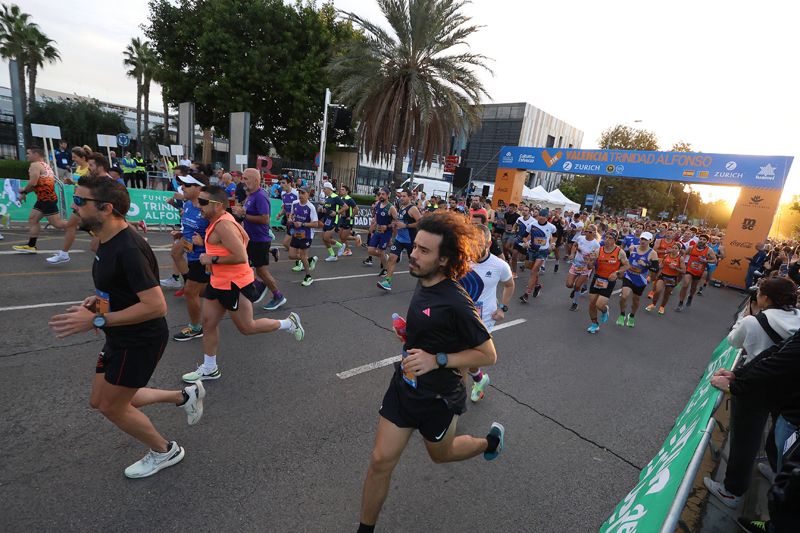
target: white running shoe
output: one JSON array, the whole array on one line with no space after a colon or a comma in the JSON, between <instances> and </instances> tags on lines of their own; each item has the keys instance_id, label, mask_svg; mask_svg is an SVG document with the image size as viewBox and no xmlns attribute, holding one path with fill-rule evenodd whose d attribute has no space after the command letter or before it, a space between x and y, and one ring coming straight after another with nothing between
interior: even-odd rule
<instances>
[{"instance_id":1,"label":"white running shoe","mask_svg":"<svg viewBox=\"0 0 800 533\"><path fill-rule=\"evenodd\" d=\"M338 257L342 257L347 249L347 247L343 245L338 249L337 254Z\"/></svg>"},{"instance_id":2,"label":"white running shoe","mask_svg":"<svg viewBox=\"0 0 800 533\"><path fill-rule=\"evenodd\" d=\"M60 251L45 260L50 264L56 264L65 263L70 261L70 257L68 252Z\"/></svg>"},{"instance_id":3,"label":"white running shoe","mask_svg":"<svg viewBox=\"0 0 800 533\"><path fill-rule=\"evenodd\" d=\"M167 452L161 453L151 450L140 460L126 468L124 472L125 476L129 478L144 478L152 475L163 469L178 463L182 460L185 454L185 450L174 441L170 441Z\"/></svg>"},{"instance_id":4,"label":"white running shoe","mask_svg":"<svg viewBox=\"0 0 800 533\"><path fill-rule=\"evenodd\" d=\"M204 364L198 366L196 371L187 373L182 376L182 381L189 383L195 383L206 380L215 380L221 378L221 373L218 367L208 370Z\"/></svg>"},{"instance_id":5,"label":"white running shoe","mask_svg":"<svg viewBox=\"0 0 800 533\"><path fill-rule=\"evenodd\" d=\"M199 421L203 414L203 402L206 392L202 383L202 380L198 380L192 385L184 388L185 393L189 396L188 400L182 406L186 412L188 425L194 425Z\"/></svg>"},{"instance_id":6,"label":"white running shoe","mask_svg":"<svg viewBox=\"0 0 800 533\"><path fill-rule=\"evenodd\" d=\"M704 477L704 484L710 494L717 498L724 505L732 509L736 509L742 501L742 497L736 496L726 490L722 483L717 482L708 477Z\"/></svg>"},{"instance_id":7,"label":"white running shoe","mask_svg":"<svg viewBox=\"0 0 800 533\"><path fill-rule=\"evenodd\" d=\"M355 237L357 247L362 247L362 245L363 243L361 234L356 234Z\"/></svg>"},{"instance_id":8,"label":"white running shoe","mask_svg":"<svg viewBox=\"0 0 800 533\"><path fill-rule=\"evenodd\" d=\"M174 277L170 277L165 279L160 280L160 285L165 288L170 289L180 289L183 285L180 279L175 279Z\"/></svg>"},{"instance_id":9,"label":"white running shoe","mask_svg":"<svg viewBox=\"0 0 800 533\"><path fill-rule=\"evenodd\" d=\"M327 262L334 262L338 261L338 257L335 255L332 256L330 255L324 259Z\"/></svg>"}]
</instances>

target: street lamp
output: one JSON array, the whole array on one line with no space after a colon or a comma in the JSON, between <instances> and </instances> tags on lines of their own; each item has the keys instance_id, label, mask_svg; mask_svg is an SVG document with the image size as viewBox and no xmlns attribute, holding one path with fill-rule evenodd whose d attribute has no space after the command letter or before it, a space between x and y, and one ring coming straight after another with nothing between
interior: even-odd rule
<instances>
[{"instance_id":1,"label":"street lamp","mask_svg":"<svg viewBox=\"0 0 800 533\"><path fill-rule=\"evenodd\" d=\"M683 192L687 194L687 196L683 211L683 215L685 216L687 211L689 198L690 198L691 188L688 184L684 184Z\"/></svg>"}]
</instances>

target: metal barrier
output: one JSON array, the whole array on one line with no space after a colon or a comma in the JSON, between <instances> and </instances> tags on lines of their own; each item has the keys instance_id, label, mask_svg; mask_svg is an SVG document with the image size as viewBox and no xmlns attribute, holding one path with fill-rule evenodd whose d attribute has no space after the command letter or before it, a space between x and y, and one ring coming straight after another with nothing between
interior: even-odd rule
<instances>
[{"instance_id":1,"label":"metal barrier","mask_svg":"<svg viewBox=\"0 0 800 533\"><path fill-rule=\"evenodd\" d=\"M147 174L146 189L159 190L169 190L170 176L168 172L160 171L149 171Z\"/></svg>"}]
</instances>

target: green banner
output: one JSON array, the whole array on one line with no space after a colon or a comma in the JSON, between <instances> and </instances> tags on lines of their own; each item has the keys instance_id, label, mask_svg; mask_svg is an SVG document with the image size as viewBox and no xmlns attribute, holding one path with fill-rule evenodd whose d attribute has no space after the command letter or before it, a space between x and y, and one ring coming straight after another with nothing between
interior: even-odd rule
<instances>
[{"instance_id":1,"label":"green banner","mask_svg":"<svg viewBox=\"0 0 800 533\"><path fill-rule=\"evenodd\" d=\"M677 492L695 452L700 443L709 420L713 413L720 391L710 386L709 377L719 368L731 368L739 350L729 345L726 339L721 342L714 351L710 362L701 380L684 409L678 417L662 448L640 473L639 482L617 506L612 514L601 526L600 532L631 532L640 531L655 532L660 530L676 497Z\"/></svg>"},{"instance_id":2,"label":"green banner","mask_svg":"<svg viewBox=\"0 0 800 533\"><path fill-rule=\"evenodd\" d=\"M180 212L166 202L176 194L171 191L160 191L145 189L128 189L131 200L131 206L125 219L135 222L143 220L149 225L170 225L180 224ZM9 179L0 179L0 219L15 221L27 221L29 213L36 201L35 193L27 194L25 202L20 202L18 192L28 181ZM65 185L62 192L61 187L57 187L57 193L59 197L59 205L66 206L66 214L71 212L72 199L75 185ZM271 226L279 225L276 216L282 205L280 200L270 199L271 215ZM67 219L67 215L62 211L61 215Z\"/></svg>"}]
</instances>

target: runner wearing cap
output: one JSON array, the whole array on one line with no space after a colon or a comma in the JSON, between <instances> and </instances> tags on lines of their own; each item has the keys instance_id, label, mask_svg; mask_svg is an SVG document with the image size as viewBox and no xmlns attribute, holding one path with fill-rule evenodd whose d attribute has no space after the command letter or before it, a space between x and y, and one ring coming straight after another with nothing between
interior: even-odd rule
<instances>
[{"instance_id":1,"label":"runner wearing cap","mask_svg":"<svg viewBox=\"0 0 800 533\"><path fill-rule=\"evenodd\" d=\"M339 256L348 256L352 255L352 250L348 244L348 240L354 240L357 247L361 247L362 243L361 236L353 231L353 225L359 210L356 202L350 195L351 191L349 187L345 185L341 185L339 190L342 201L342 206L339 211L339 235L342 245L337 254Z\"/></svg>"},{"instance_id":2,"label":"runner wearing cap","mask_svg":"<svg viewBox=\"0 0 800 533\"><path fill-rule=\"evenodd\" d=\"M340 249L344 246L334 238L334 233L339 230L338 225L339 217L338 212L343 205L342 198L334 192L333 186L330 182L326 181L322 185L325 196L325 200L319 208L319 212L322 222L322 236L324 244L328 252L328 256L324 260L328 262L334 262L338 260L337 254L333 247Z\"/></svg>"},{"instance_id":3,"label":"runner wearing cap","mask_svg":"<svg viewBox=\"0 0 800 533\"><path fill-rule=\"evenodd\" d=\"M525 292L520 298L520 302L527 303L532 292L536 298L541 290L541 284L539 284L539 270L547 257L554 246L554 240L553 236L556 231L555 226L548 221L549 211L548 207L540 209L536 218L528 227L528 232L530 236L529 245L527 249L527 259L531 264L529 281Z\"/></svg>"},{"instance_id":4,"label":"runner wearing cap","mask_svg":"<svg viewBox=\"0 0 800 533\"><path fill-rule=\"evenodd\" d=\"M373 206L373 215L370 227L371 236L368 242L368 258L362 262L365 266L371 266L373 263L373 257L379 258L381 266L381 272L386 272L385 268L384 257L386 248L391 240L392 232L392 211L393 207L389 201L390 190L386 187L382 187L378 193L378 199Z\"/></svg>"},{"instance_id":5,"label":"runner wearing cap","mask_svg":"<svg viewBox=\"0 0 800 533\"><path fill-rule=\"evenodd\" d=\"M615 325L635 327L635 314L639 307L640 299L648 283L648 272L658 273L660 267L657 254L650 246L653 236L651 232L642 232L638 237L639 241L638 245L630 249L629 256L630 267L624 273L622 290L620 296L620 314ZM627 302L630 297L632 301L630 311L626 316Z\"/></svg>"}]
</instances>

